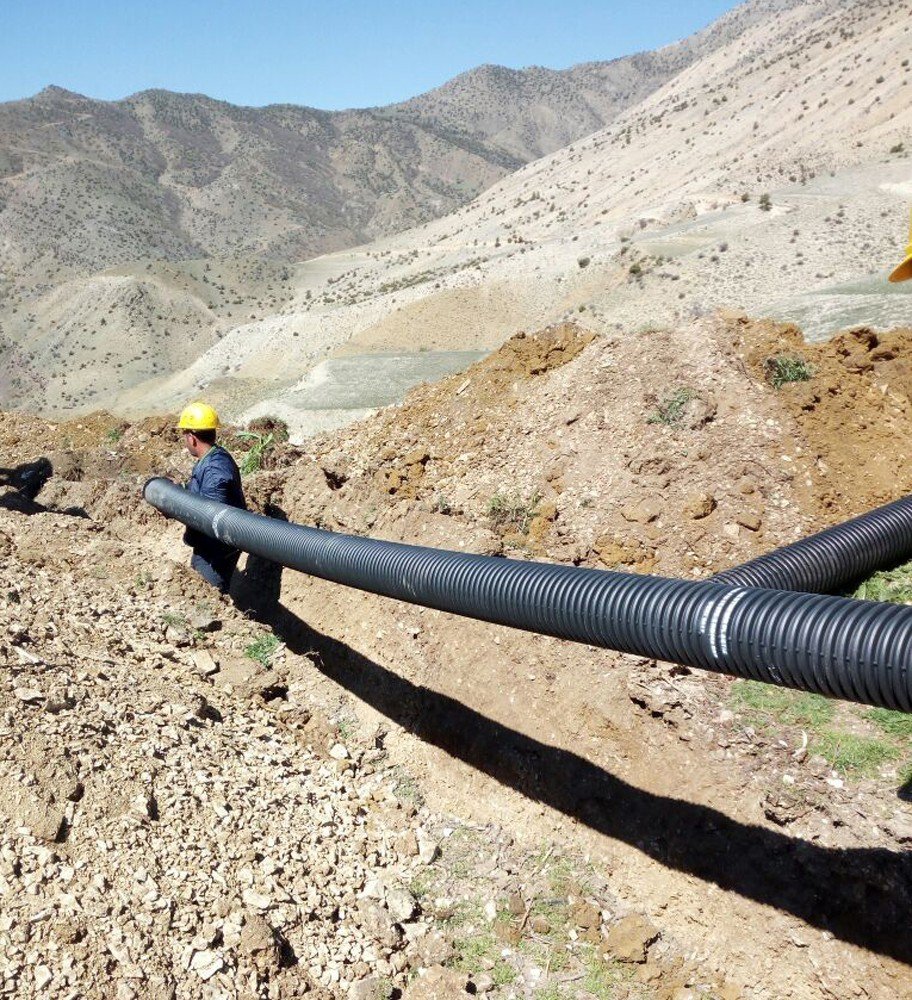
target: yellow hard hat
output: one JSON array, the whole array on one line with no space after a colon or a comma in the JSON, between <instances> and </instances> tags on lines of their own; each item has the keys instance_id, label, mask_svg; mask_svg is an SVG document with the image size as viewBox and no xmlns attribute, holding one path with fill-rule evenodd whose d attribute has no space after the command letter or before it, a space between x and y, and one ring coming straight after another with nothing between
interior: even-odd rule
<instances>
[{"instance_id":1,"label":"yellow hard hat","mask_svg":"<svg viewBox=\"0 0 912 1000\"><path fill-rule=\"evenodd\" d=\"M906 256L904 260L889 276L889 282L900 282L905 280L912 279L912 219L910 219L910 242L906 249Z\"/></svg>"},{"instance_id":2,"label":"yellow hard hat","mask_svg":"<svg viewBox=\"0 0 912 1000\"><path fill-rule=\"evenodd\" d=\"M196 401L185 407L181 414L177 427L183 430L207 430L216 429L219 425L218 415L212 407L200 401Z\"/></svg>"}]
</instances>

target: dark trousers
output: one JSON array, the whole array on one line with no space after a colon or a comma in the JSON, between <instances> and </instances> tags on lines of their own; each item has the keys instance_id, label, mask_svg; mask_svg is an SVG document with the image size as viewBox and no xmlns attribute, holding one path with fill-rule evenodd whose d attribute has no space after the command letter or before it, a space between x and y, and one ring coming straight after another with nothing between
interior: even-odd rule
<instances>
[{"instance_id":1,"label":"dark trousers","mask_svg":"<svg viewBox=\"0 0 912 1000\"><path fill-rule=\"evenodd\" d=\"M240 553L238 549L233 549L223 554L208 553L204 555L194 549L191 559L191 568L201 575L207 582L214 586L222 593L227 593L230 586L232 575L239 559Z\"/></svg>"}]
</instances>

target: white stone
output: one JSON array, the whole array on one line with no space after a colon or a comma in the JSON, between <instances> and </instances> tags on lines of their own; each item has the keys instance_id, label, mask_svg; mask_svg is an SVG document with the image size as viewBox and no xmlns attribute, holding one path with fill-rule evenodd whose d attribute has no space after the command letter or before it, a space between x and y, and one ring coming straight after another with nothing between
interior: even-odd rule
<instances>
[{"instance_id":1,"label":"white stone","mask_svg":"<svg viewBox=\"0 0 912 1000\"><path fill-rule=\"evenodd\" d=\"M222 956L215 952L207 950L195 952L191 960L190 965L191 970L197 973L204 981L209 979L221 970L224 966L224 962Z\"/></svg>"},{"instance_id":2,"label":"white stone","mask_svg":"<svg viewBox=\"0 0 912 1000\"><path fill-rule=\"evenodd\" d=\"M272 900L267 896L252 889L245 889L242 894L242 898L245 904L255 909L264 910L268 909L272 904Z\"/></svg>"}]
</instances>

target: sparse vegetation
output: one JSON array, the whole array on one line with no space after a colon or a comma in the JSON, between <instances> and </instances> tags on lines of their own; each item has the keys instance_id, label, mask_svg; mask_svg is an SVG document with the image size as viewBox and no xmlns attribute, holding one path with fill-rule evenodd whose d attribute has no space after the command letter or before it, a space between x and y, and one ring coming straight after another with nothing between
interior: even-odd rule
<instances>
[{"instance_id":1,"label":"sparse vegetation","mask_svg":"<svg viewBox=\"0 0 912 1000\"><path fill-rule=\"evenodd\" d=\"M687 403L696 397L695 391L688 387L680 387L663 400L647 418L647 424L662 424L668 426L677 426L683 417Z\"/></svg>"},{"instance_id":2,"label":"sparse vegetation","mask_svg":"<svg viewBox=\"0 0 912 1000\"><path fill-rule=\"evenodd\" d=\"M812 366L801 356L780 354L767 358L764 362L764 376L774 389L779 389L785 384L810 380L814 374Z\"/></svg>"},{"instance_id":3,"label":"sparse vegetation","mask_svg":"<svg viewBox=\"0 0 912 1000\"><path fill-rule=\"evenodd\" d=\"M866 600L887 601L897 603L912 603L912 561L889 570L882 571L874 574L857 587L852 596L858 599Z\"/></svg>"},{"instance_id":4,"label":"sparse vegetation","mask_svg":"<svg viewBox=\"0 0 912 1000\"><path fill-rule=\"evenodd\" d=\"M503 531L507 530L527 534L531 523L536 515L541 496L540 492L536 491L526 498L518 493L506 494L496 494L490 499L486 513L492 524L498 530Z\"/></svg>"},{"instance_id":5,"label":"sparse vegetation","mask_svg":"<svg viewBox=\"0 0 912 1000\"><path fill-rule=\"evenodd\" d=\"M266 633L248 645L245 649L245 654L251 659L259 663L264 667L268 667L271 660L280 645L278 638L273 633Z\"/></svg>"},{"instance_id":6,"label":"sparse vegetation","mask_svg":"<svg viewBox=\"0 0 912 1000\"><path fill-rule=\"evenodd\" d=\"M912 718L906 714L877 708L867 710L858 722L851 717L843 718L837 711L837 702L813 693L796 691L754 681L740 680L732 685L731 704L748 724L761 731L778 726L799 727L808 733L808 753L822 755L833 769L847 775L862 776L875 774L880 767L893 761L907 760L906 769L912 761ZM869 731L855 731L858 726Z\"/></svg>"},{"instance_id":7,"label":"sparse vegetation","mask_svg":"<svg viewBox=\"0 0 912 1000\"><path fill-rule=\"evenodd\" d=\"M238 439L252 442L251 446L243 456L239 465L241 475L248 475L260 470L263 465L264 457L275 444L275 438L273 433L262 434L250 431L237 432Z\"/></svg>"}]
</instances>

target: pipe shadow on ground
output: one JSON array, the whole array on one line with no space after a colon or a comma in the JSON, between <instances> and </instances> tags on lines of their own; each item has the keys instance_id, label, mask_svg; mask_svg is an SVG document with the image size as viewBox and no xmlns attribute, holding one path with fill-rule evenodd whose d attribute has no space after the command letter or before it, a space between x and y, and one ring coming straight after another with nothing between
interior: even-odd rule
<instances>
[{"instance_id":1,"label":"pipe shadow on ground","mask_svg":"<svg viewBox=\"0 0 912 1000\"><path fill-rule=\"evenodd\" d=\"M412 683L334 639L314 630L276 600L249 609L299 655L312 654L318 670L409 732L511 788L604 835L635 847L657 862L796 917L847 942L906 963L912 963L912 938L907 929L908 914L912 911L912 856L881 848L829 848L767 828L742 823L713 808L639 789L570 751L535 740L486 717L455 699ZM255 587L253 593L278 595L278 586Z\"/></svg>"}]
</instances>

